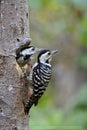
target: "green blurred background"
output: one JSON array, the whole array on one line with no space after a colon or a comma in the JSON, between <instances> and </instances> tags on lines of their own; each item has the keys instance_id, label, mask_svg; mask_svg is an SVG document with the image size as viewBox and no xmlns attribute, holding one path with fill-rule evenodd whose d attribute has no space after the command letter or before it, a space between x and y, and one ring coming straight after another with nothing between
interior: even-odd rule
<instances>
[{"instance_id":1,"label":"green blurred background","mask_svg":"<svg viewBox=\"0 0 87 130\"><path fill-rule=\"evenodd\" d=\"M30 112L30 130L50 130L48 129L55 130L87 130L87 0L29 0L30 33L30 35L32 39L32 44L41 47L52 49L58 49L62 52L58 55L54 56L53 60L52 61L53 74L52 79L44 95L41 99L37 107L32 107L31 111Z\"/></svg>"}]
</instances>

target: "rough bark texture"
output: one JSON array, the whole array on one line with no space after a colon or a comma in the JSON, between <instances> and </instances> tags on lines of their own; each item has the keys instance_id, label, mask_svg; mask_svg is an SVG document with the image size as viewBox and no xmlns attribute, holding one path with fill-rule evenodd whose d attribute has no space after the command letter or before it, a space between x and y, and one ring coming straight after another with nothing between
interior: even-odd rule
<instances>
[{"instance_id":1,"label":"rough bark texture","mask_svg":"<svg viewBox=\"0 0 87 130\"><path fill-rule=\"evenodd\" d=\"M16 67L16 62L14 56L9 56L9 55L12 51L17 46L18 42L19 41L26 37L29 37L29 29L28 22L29 24L28 17L28 1L26 0L0 0L0 130L28 130L28 117L25 116L23 109L23 105L22 101L27 99L28 87L28 83L24 80L25 81L21 81L17 70Z\"/></svg>"}]
</instances>

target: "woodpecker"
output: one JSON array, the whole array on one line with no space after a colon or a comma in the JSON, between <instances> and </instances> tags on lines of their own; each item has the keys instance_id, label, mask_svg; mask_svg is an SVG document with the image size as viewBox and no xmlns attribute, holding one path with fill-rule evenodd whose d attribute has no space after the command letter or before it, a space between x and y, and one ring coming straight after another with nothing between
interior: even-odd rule
<instances>
[{"instance_id":1,"label":"woodpecker","mask_svg":"<svg viewBox=\"0 0 87 130\"><path fill-rule=\"evenodd\" d=\"M33 46L28 46L27 48L23 48L16 56L16 60L18 64L21 68L27 64L31 59L30 59L32 55L33 55L39 51L41 49L36 48Z\"/></svg>"},{"instance_id":2,"label":"woodpecker","mask_svg":"<svg viewBox=\"0 0 87 130\"><path fill-rule=\"evenodd\" d=\"M51 78L52 72L52 70L50 62L52 58L52 56L53 54L58 52L58 50L51 51L46 49L42 50L39 54L37 58L37 61L32 68L32 74L31 72L32 82L33 93L32 95L27 101L25 104L25 114L28 114L31 107L34 105L36 106L37 105L39 100L42 96L44 93L49 82Z\"/></svg>"},{"instance_id":3,"label":"woodpecker","mask_svg":"<svg viewBox=\"0 0 87 130\"><path fill-rule=\"evenodd\" d=\"M19 50L16 54L16 61L19 66L22 70L23 74L23 77L25 77L26 73L26 71L24 67L27 63L27 66L31 61L31 57L36 53L42 50L38 48L36 48L33 46L26 46L28 47L21 48L20 51Z\"/></svg>"}]
</instances>

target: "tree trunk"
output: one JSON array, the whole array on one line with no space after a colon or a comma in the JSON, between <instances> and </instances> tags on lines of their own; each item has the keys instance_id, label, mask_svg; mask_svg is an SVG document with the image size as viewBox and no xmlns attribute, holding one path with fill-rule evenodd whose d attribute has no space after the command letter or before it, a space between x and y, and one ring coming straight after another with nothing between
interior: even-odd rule
<instances>
[{"instance_id":1,"label":"tree trunk","mask_svg":"<svg viewBox=\"0 0 87 130\"><path fill-rule=\"evenodd\" d=\"M28 130L28 116L25 116L24 111L23 104L22 102L26 100L28 95L28 85L27 81L21 81L17 70L16 67L16 62L15 57L10 55L10 54L18 45L19 41L23 40L25 37L29 37L29 30L28 11L28 4L27 0L0 0L0 130Z\"/></svg>"}]
</instances>

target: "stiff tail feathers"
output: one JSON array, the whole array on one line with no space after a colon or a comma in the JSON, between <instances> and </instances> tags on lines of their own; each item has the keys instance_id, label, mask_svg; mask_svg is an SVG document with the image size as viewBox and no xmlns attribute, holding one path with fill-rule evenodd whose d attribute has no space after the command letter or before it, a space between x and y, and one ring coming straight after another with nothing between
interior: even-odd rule
<instances>
[{"instance_id":1,"label":"stiff tail feathers","mask_svg":"<svg viewBox=\"0 0 87 130\"><path fill-rule=\"evenodd\" d=\"M28 102L26 102L24 107L25 115L28 115L29 112L31 107L32 107L34 103L35 107L38 103L38 98L33 95L26 101Z\"/></svg>"}]
</instances>

